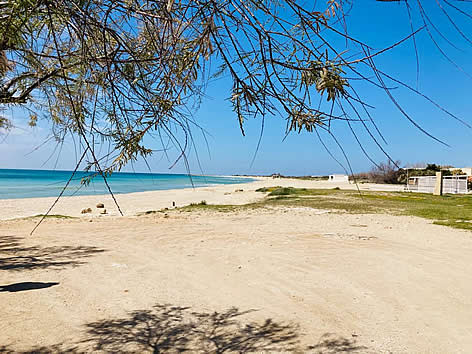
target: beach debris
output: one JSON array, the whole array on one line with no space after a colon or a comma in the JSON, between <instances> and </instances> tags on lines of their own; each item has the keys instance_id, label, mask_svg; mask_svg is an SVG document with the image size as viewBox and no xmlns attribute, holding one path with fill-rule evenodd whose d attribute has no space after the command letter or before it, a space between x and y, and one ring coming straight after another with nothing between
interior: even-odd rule
<instances>
[{"instance_id":1,"label":"beach debris","mask_svg":"<svg viewBox=\"0 0 472 354\"><path fill-rule=\"evenodd\" d=\"M84 208L86 209L82 209L81 214L92 213L92 209L90 208Z\"/></svg>"},{"instance_id":2,"label":"beach debris","mask_svg":"<svg viewBox=\"0 0 472 354\"><path fill-rule=\"evenodd\" d=\"M345 233L322 233L321 236L339 239L346 240L370 240L377 239L377 237L375 236L368 236L360 235Z\"/></svg>"},{"instance_id":3,"label":"beach debris","mask_svg":"<svg viewBox=\"0 0 472 354\"><path fill-rule=\"evenodd\" d=\"M166 212L166 214L164 214L164 218L169 218L169 216Z\"/></svg>"},{"instance_id":4,"label":"beach debris","mask_svg":"<svg viewBox=\"0 0 472 354\"><path fill-rule=\"evenodd\" d=\"M241 189L236 189L235 192L242 192L245 190Z\"/></svg>"},{"instance_id":5,"label":"beach debris","mask_svg":"<svg viewBox=\"0 0 472 354\"><path fill-rule=\"evenodd\" d=\"M173 201L172 204L173 207L177 206L176 205L175 201Z\"/></svg>"},{"instance_id":6,"label":"beach debris","mask_svg":"<svg viewBox=\"0 0 472 354\"><path fill-rule=\"evenodd\" d=\"M98 203L96 206L96 208L104 208L104 204L102 203Z\"/></svg>"},{"instance_id":7,"label":"beach debris","mask_svg":"<svg viewBox=\"0 0 472 354\"><path fill-rule=\"evenodd\" d=\"M231 193L229 192L225 192L224 195L231 195Z\"/></svg>"},{"instance_id":8,"label":"beach debris","mask_svg":"<svg viewBox=\"0 0 472 354\"><path fill-rule=\"evenodd\" d=\"M100 214L107 214L107 210L105 209L104 209L100 211Z\"/></svg>"},{"instance_id":9,"label":"beach debris","mask_svg":"<svg viewBox=\"0 0 472 354\"><path fill-rule=\"evenodd\" d=\"M377 237L373 236L358 236L358 239L361 240L368 240L377 239Z\"/></svg>"},{"instance_id":10,"label":"beach debris","mask_svg":"<svg viewBox=\"0 0 472 354\"><path fill-rule=\"evenodd\" d=\"M111 265L112 267L121 268L128 268L127 264L117 263L112 263Z\"/></svg>"}]
</instances>

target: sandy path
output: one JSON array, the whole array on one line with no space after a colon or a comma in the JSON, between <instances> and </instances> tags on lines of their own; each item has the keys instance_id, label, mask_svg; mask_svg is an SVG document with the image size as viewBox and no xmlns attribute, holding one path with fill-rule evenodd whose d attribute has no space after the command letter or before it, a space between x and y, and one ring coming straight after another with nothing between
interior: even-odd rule
<instances>
[{"instance_id":1,"label":"sandy path","mask_svg":"<svg viewBox=\"0 0 472 354\"><path fill-rule=\"evenodd\" d=\"M115 195L124 215L129 216L146 211L172 207L174 201L178 207L193 203L198 203L203 200L213 204L244 204L260 200L264 195L254 191L259 188L279 185L303 188L328 188L356 189L355 185L347 183L341 183L292 179L259 178L255 181L246 184L222 185L191 189L182 189L142 192ZM93 216L99 216L99 211L94 207L98 203L104 203L109 215L120 215L110 195L100 195L98 196L78 196L61 198L51 213L72 216L81 216L81 210L89 207L93 209ZM36 198L0 200L1 209L0 220L4 220L32 216L45 213L57 198L51 197L49 198ZM385 185L363 184L358 186L364 190L403 190L403 185ZM234 192L242 188L243 192Z\"/></svg>"},{"instance_id":2,"label":"sandy path","mask_svg":"<svg viewBox=\"0 0 472 354\"><path fill-rule=\"evenodd\" d=\"M313 209L256 210L234 213L191 213L171 211L167 219L161 214L143 217L66 220L47 220L34 237L27 236L34 222L30 220L0 222L0 257L8 257L0 261L0 285L28 282L58 282L48 288L18 292L0 291L0 343L17 350L57 344L60 351L72 348L88 350L99 349L110 352L121 350L140 351L184 347L205 352L216 352L216 348L234 351L338 352L342 350L366 353L390 352L399 353L468 353L472 347L472 233L434 225L425 220L412 217L380 215L353 215L321 212ZM193 327L183 326L179 316L193 320ZM132 317L129 312L144 309ZM205 316L216 311L219 315ZM168 305L155 308L155 304Z\"/></svg>"}]
</instances>

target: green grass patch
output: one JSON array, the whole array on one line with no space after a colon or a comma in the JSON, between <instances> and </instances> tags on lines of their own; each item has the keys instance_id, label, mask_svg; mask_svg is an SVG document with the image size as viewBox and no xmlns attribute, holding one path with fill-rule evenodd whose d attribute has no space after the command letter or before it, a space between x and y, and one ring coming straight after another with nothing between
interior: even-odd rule
<instances>
[{"instance_id":1,"label":"green grass patch","mask_svg":"<svg viewBox=\"0 0 472 354\"><path fill-rule=\"evenodd\" d=\"M283 188L279 187L272 190L264 201L260 202L259 205L299 207L309 207L319 209L337 210L341 212L354 213L382 213L415 216L433 220L433 223L461 229L472 230L472 195L451 195L437 196L430 194L403 192L389 192L359 191L330 189L311 189Z\"/></svg>"},{"instance_id":2,"label":"green grass patch","mask_svg":"<svg viewBox=\"0 0 472 354\"><path fill-rule=\"evenodd\" d=\"M64 219L74 219L77 217L67 216L68 215L54 214L46 215L42 214L39 214L34 216L35 217L43 217L47 218Z\"/></svg>"},{"instance_id":3,"label":"green grass patch","mask_svg":"<svg viewBox=\"0 0 472 354\"><path fill-rule=\"evenodd\" d=\"M404 192L385 192L363 191L328 189L310 189L275 186L277 187L262 188L257 191L268 193L267 197L258 202L242 205L211 205L203 201L176 209L187 212L196 211L207 211L230 212L269 207L305 207L317 209L325 209L344 213L363 214L382 213L396 215L406 215L420 217L432 220L434 224L468 230L472 230L472 195L452 195L436 196L428 194Z\"/></svg>"},{"instance_id":4,"label":"green grass patch","mask_svg":"<svg viewBox=\"0 0 472 354\"><path fill-rule=\"evenodd\" d=\"M138 213L138 216L146 215L150 215L164 212L164 210L160 209L162 210L150 210L140 213Z\"/></svg>"},{"instance_id":5,"label":"green grass patch","mask_svg":"<svg viewBox=\"0 0 472 354\"><path fill-rule=\"evenodd\" d=\"M207 211L228 212L232 212L242 208L247 208L246 204L242 206L232 205L220 205L196 203L192 203L192 204L182 207L176 209L183 212L202 211Z\"/></svg>"},{"instance_id":6,"label":"green grass patch","mask_svg":"<svg viewBox=\"0 0 472 354\"><path fill-rule=\"evenodd\" d=\"M305 189L299 189L291 187L280 187L272 190L268 195L268 196L272 196L291 195L297 195L301 194L305 191L308 191Z\"/></svg>"},{"instance_id":7,"label":"green grass patch","mask_svg":"<svg viewBox=\"0 0 472 354\"><path fill-rule=\"evenodd\" d=\"M433 223L437 225L441 225L459 229L463 229L472 231L472 223L470 222L466 222L458 220L443 220L439 221L434 221Z\"/></svg>"},{"instance_id":8,"label":"green grass patch","mask_svg":"<svg viewBox=\"0 0 472 354\"><path fill-rule=\"evenodd\" d=\"M58 214L50 214L46 215L42 214L38 214L33 216L27 217L24 219L44 218L42 217L49 219L77 219L77 217L70 216Z\"/></svg>"},{"instance_id":9,"label":"green grass patch","mask_svg":"<svg viewBox=\"0 0 472 354\"><path fill-rule=\"evenodd\" d=\"M256 188L256 192L271 192L277 189L282 188L281 186L276 186L274 187L264 187L257 189Z\"/></svg>"},{"instance_id":10,"label":"green grass patch","mask_svg":"<svg viewBox=\"0 0 472 354\"><path fill-rule=\"evenodd\" d=\"M338 210L350 213L383 213L415 216L433 220L435 224L448 226L463 229L472 230L472 195L451 195L437 196L429 194L402 192L384 192L362 191L362 192L342 190L326 190L287 188L280 188L272 191L263 203L272 205L297 206L310 207L320 209Z\"/></svg>"}]
</instances>

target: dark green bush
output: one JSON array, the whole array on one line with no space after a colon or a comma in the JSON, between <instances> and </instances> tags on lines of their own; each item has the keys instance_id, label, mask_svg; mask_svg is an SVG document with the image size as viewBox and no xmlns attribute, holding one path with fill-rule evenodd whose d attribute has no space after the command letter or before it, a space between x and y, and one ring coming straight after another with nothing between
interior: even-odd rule
<instances>
[{"instance_id":1,"label":"dark green bush","mask_svg":"<svg viewBox=\"0 0 472 354\"><path fill-rule=\"evenodd\" d=\"M299 194L301 190L302 191L307 190L305 189L298 189L291 187L284 187L283 188L279 188L272 190L269 194L269 196L292 195L297 194Z\"/></svg>"}]
</instances>

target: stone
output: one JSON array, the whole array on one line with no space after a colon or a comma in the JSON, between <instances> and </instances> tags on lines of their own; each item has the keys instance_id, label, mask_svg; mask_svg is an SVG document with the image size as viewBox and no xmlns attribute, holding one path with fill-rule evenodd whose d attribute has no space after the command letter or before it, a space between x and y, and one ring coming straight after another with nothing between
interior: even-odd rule
<instances>
[{"instance_id":1,"label":"stone","mask_svg":"<svg viewBox=\"0 0 472 354\"><path fill-rule=\"evenodd\" d=\"M236 189L235 192L242 192L245 190L241 189Z\"/></svg>"},{"instance_id":2,"label":"stone","mask_svg":"<svg viewBox=\"0 0 472 354\"><path fill-rule=\"evenodd\" d=\"M433 195L442 195L443 177L443 172L441 171L437 172L436 173L436 178L435 187L433 193Z\"/></svg>"},{"instance_id":3,"label":"stone","mask_svg":"<svg viewBox=\"0 0 472 354\"><path fill-rule=\"evenodd\" d=\"M107 210L105 209L104 209L100 211L100 214L107 214Z\"/></svg>"},{"instance_id":4,"label":"stone","mask_svg":"<svg viewBox=\"0 0 472 354\"><path fill-rule=\"evenodd\" d=\"M90 208L84 208L86 209L82 209L81 214L91 213L92 211L92 209Z\"/></svg>"},{"instance_id":5,"label":"stone","mask_svg":"<svg viewBox=\"0 0 472 354\"><path fill-rule=\"evenodd\" d=\"M104 208L104 204L102 203L98 203L96 206L96 208Z\"/></svg>"}]
</instances>

